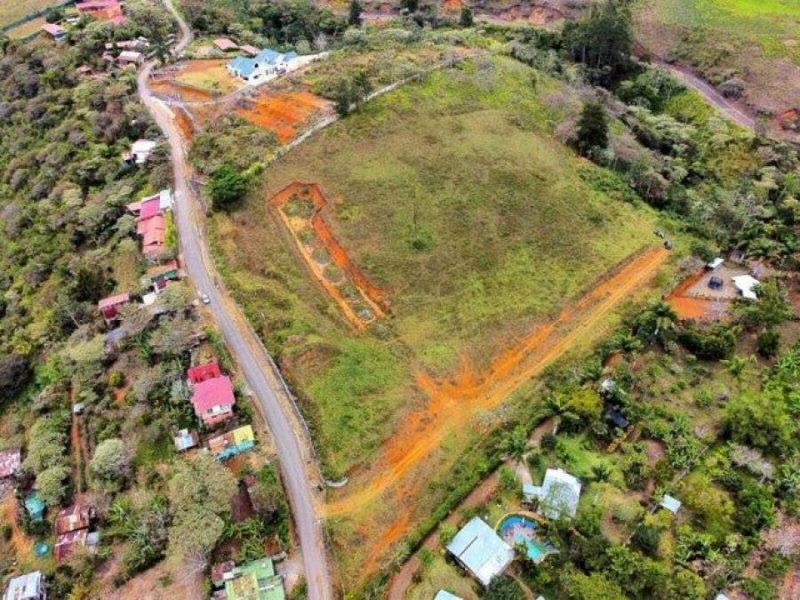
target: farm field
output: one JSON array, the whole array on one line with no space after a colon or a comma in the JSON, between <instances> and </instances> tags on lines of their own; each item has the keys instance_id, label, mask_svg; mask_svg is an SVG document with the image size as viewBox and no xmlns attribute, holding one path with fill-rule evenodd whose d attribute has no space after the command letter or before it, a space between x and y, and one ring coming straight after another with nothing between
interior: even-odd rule
<instances>
[{"instance_id":1,"label":"farm field","mask_svg":"<svg viewBox=\"0 0 800 600\"><path fill-rule=\"evenodd\" d=\"M546 82L536 92L530 85L531 69L506 59L484 59L466 62L459 68L437 72L376 100L270 166L263 195L229 216L215 214L211 224L213 243L223 275L258 331L279 351L281 364L297 391L311 424L328 478L348 476L352 482L332 496L328 516L344 582L362 583L442 498L440 481L464 450L492 429L492 412L526 388L529 380L569 352L585 348L613 323L620 308L653 292L650 283L669 259L653 236L656 214L591 187L598 169L577 158L552 137L547 127L552 113L541 97L554 91ZM283 213L290 204L269 200L293 182L319 186L329 201L322 211L327 228L355 266L384 295L387 317L371 320L364 333L349 320L342 307L320 283L318 268L309 265L310 252L298 247L304 228Z\"/></svg>"},{"instance_id":2,"label":"farm field","mask_svg":"<svg viewBox=\"0 0 800 600\"><path fill-rule=\"evenodd\" d=\"M776 115L797 106L797 98L800 91L800 4L789 0L641 0L635 12L637 35L644 45L658 55L674 58L695 68L704 77L717 85L736 76L746 84L742 99L752 107L764 109Z\"/></svg>"},{"instance_id":3,"label":"farm field","mask_svg":"<svg viewBox=\"0 0 800 600\"><path fill-rule=\"evenodd\" d=\"M61 3L60 0L26 0L23 2L15 2L8 0L4 0L0 5L0 27L10 24L32 13Z\"/></svg>"}]
</instances>

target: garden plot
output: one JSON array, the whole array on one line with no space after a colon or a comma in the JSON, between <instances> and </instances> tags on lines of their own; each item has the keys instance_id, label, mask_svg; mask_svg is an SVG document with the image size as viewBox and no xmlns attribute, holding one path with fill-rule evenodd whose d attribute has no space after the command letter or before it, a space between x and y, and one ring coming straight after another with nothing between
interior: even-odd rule
<instances>
[{"instance_id":1,"label":"garden plot","mask_svg":"<svg viewBox=\"0 0 800 600\"><path fill-rule=\"evenodd\" d=\"M242 97L237 99L234 111L241 117L260 127L274 131L279 141L286 143L296 136L299 130L315 116L321 114L328 115L332 113L330 102L303 90L274 92L262 87L255 96Z\"/></svg>"},{"instance_id":2,"label":"garden plot","mask_svg":"<svg viewBox=\"0 0 800 600\"><path fill-rule=\"evenodd\" d=\"M317 184L296 182L289 185L271 198L269 202L277 208L281 219L291 234L301 255L311 272L327 292L342 309L348 321L361 331L376 318L384 317L388 307L385 293L370 283L352 262L346 252L333 235L322 214L329 202Z\"/></svg>"}]
</instances>

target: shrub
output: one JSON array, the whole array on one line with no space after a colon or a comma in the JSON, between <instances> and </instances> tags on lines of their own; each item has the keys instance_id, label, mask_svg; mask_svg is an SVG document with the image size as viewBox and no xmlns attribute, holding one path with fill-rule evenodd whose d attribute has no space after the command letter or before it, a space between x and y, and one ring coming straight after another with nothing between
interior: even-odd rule
<instances>
[{"instance_id":1,"label":"shrub","mask_svg":"<svg viewBox=\"0 0 800 600\"><path fill-rule=\"evenodd\" d=\"M690 323L684 327L679 336L679 340L685 347L699 358L707 360L718 360L729 358L735 349L736 343L736 337L732 328L724 324L715 324L703 327Z\"/></svg>"}]
</instances>

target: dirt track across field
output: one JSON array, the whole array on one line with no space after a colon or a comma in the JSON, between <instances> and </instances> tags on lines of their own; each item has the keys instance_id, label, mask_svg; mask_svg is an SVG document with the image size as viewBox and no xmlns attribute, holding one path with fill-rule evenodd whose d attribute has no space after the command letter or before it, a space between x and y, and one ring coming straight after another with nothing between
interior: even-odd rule
<instances>
[{"instance_id":1,"label":"dirt track across field","mask_svg":"<svg viewBox=\"0 0 800 600\"><path fill-rule=\"evenodd\" d=\"M660 248L652 248L643 252L590 290L577 302L561 311L554 320L534 326L528 336L499 356L485 372L476 372L471 365L465 363L452 380L439 383L426 374L418 375L418 384L430 401L425 409L409 416L404 426L384 447L381 458L371 470L368 484L352 494L328 504L326 511L327 517L344 515L353 512L374 501L435 450L451 432L465 428L478 412L496 408L524 383L540 373L568 351L578 340L586 337L594 326L610 311L649 280L664 263L670 253Z\"/></svg>"}]
</instances>

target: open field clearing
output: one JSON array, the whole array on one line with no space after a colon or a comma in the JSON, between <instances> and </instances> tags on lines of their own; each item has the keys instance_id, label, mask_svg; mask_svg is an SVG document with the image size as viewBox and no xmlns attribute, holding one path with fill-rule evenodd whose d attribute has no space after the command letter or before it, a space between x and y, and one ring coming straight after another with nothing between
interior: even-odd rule
<instances>
[{"instance_id":1,"label":"open field clearing","mask_svg":"<svg viewBox=\"0 0 800 600\"><path fill-rule=\"evenodd\" d=\"M7 31L6 34L10 39L22 39L37 33L40 31L42 26L45 25L46 21L44 17L40 17L24 23Z\"/></svg>"},{"instance_id":2,"label":"open field clearing","mask_svg":"<svg viewBox=\"0 0 800 600\"><path fill-rule=\"evenodd\" d=\"M258 330L273 344L310 420L328 477L350 476L351 483L335 493L328 512L344 582L363 582L443 497L442 479L464 452L494 428L492 415L532 379L570 351L584 349L615 321L618 309L653 292L650 284L670 254L654 246L655 215L591 186L595 169L549 136L551 114L539 95L555 91L544 83L539 91L530 86L531 69L504 59L478 59L459 68L433 73L421 83L409 85L376 100L270 166L264 195L230 216L216 214L212 223L214 245L225 277ZM315 241L301 205L285 212L293 200L267 201L294 181L319 185L327 200L321 210L326 228L353 266L383 295L386 316L373 320L361 335L317 274L304 245ZM305 195L293 186L296 201Z\"/></svg>"},{"instance_id":3,"label":"open field clearing","mask_svg":"<svg viewBox=\"0 0 800 600\"><path fill-rule=\"evenodd\" d=\"M643 0L636 9L637 35L648 48L660 56L672 57L695 68L701 75L717 86L736 77L744 81L743 101L754 109L764 109L777 116L792 108L797 108L797 99L800 94L800 3L784 0Z\"/></svg>"},{"instance_id":4,"label":"open field clearing","mask_svg":"<svg viewBox=\"0 0 800 600\"><path fill-rule=\"evenodd\" d=\"M262 128L274 131L279 141L285 143L291 140L314 116L331 113L331 102L303 90L279 92L266 89L261 89L258 93L237 101L235 105L235 112L241 117Z\"/></svg>"},{"instance_id":5,"label":"open field clearing","mask_svg":"<svg viewBox=\"0 0 800 600\"><path fill-rule=\"evenodd\" d=\"M26 0L22 2L16 2L9 0L4 0L0 5L0 27L10 24L32 13L61 3L61 0Z\"/></svg>"}]
</instances>

